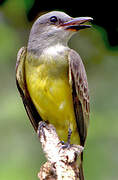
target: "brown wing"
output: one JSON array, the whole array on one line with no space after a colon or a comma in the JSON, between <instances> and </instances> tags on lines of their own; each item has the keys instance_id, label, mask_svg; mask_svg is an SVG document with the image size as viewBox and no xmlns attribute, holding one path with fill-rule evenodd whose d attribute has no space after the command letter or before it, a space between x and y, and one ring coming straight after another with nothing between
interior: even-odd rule
<instances>
[{"instance_id":1,"label":"brown wing","mask_svg":"<svg viewBox=\"0 0 118 180\"><path fill-rule=\"evenodd\" d=\"M84 66L82 61L80 57L74 50L70 50L69 55L69 81L72 87L72 92L74 108L77 125L78 130L80 138L80 142L82 146L84 146L86 137L87 136L87 132L89 119L89 112L90 110L89 105L89 94L87 78Z\"/></svg>"},{"instance_id":2,"label":"brown wing","mask_svg":"<svg viewBox=\"0 0 118 180\"><path fill-rule=\"evenodd\" d=\"M26 111L33 126L36 132L37 130L39 121L41 121L42 120L37 111L31 99L27 89L25 77L25 60L27 51L26 47L22 47L19 51L17 56L16 69L16 81L17 87L19 91L23 101L23 103L25 107Z\"/></svg>"}]
</instances>

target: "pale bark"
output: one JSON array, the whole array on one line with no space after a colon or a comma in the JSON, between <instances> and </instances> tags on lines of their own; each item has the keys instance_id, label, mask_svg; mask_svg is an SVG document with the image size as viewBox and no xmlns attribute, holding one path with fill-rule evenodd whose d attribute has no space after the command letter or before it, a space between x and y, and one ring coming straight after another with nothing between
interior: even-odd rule
<instances>
[{"instance_id":1,"label":"pale bark","mask_svg":"<svg viewBox=\"0 0 118 180\"><path fill-rule=\"evenodd\" d=\"M38 132L36 133L40 134L39 138L44 152L46 156L47 160L47 162L40 168L40 172L38 174L38 178L41 180L79 180L79 171L77 163L77 159L83 150L83 147L78 145L70 145L70 147L64 148L63 147L63 146L59 139L55 129L52 125L48 124L50 125L45 124L47 125L42 127L38 129ZM39 123L39 128L40 126L40 124Z\"/></svg>"}]
</instances>

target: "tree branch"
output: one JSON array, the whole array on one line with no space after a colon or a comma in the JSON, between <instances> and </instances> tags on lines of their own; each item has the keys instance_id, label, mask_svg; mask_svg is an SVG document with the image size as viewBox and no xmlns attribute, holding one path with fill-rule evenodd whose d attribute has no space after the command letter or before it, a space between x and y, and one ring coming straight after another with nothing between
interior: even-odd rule
<instances>
[{"instance_id":1,"label":"tree branch","mask_svg":"<svg viewBox=\"0 0 118 180\"><path fill-rule=\"evenodd\" d=\"M82 146L76 145L70 145L70 147L69 148L65 148L61 147L63 146L59 139L55 129L51 124L46 124L42 126L41 123L43 122L41 122L40 121L39 126L40 127L37 133L38 133L39 137L42 147L47 159L47 162L40 168L40 172L38 174L38 178L41 180L79 180L79 171L77 163L77 159L79 155L80 155L84 148Z\"/></svg>"}]
</instances>

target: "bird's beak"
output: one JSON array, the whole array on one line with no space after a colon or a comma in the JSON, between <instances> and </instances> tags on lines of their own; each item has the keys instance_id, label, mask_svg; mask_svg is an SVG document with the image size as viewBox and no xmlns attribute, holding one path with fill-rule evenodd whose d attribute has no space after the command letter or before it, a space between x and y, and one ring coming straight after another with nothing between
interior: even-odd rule
<instances>
[{"instance_id":1,"label":"bird's beak","mask_svg":"<svg viewBox=\"0 0 118 180\"><path fill-rule=\"evenodd\" d=\"M70 20L66 22L65 22L62 24L60 26L67 30L76 31L80 30L81 29L90 28L91 26L92 25L87 25L83 23L88 22L94 19L90 17L80 17L78 18L73 18Z\"/></svg>"}]
</instances>

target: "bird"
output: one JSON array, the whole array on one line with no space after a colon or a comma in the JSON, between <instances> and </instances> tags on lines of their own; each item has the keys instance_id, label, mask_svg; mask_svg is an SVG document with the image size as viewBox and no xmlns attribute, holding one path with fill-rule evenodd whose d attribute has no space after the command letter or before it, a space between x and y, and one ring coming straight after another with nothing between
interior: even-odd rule
<instances>
[{"instance_id":1,"label":"bird","mask_svg":"<svg viewBox=\"0 0 118 180\"><path fill-rule=\"evenodd\" d=\"M89 91L87 77L83 62L82 62L81 58L77 52L69 47L68 44L69 39L80 30L92 27L85 23L93 19L90 17L78 17L74 18L68 15L64 12L58 11L51 11L39 17L34 23L31 29L28 42L27 47L22 47L19 51L17 56L16 69L16 81L18 89L20 93L26 110L30 120L36 132L37 131L39 122L42 121L47 122L54 125L55 128L60 139L65 142L67 139L68 130L70 129L72 133L70 143L74 144L78 144L84 146L86 140L88 128L89 120L90 109L89 96ZM83 157L83 153L80 158L79 167L79 174L80 180L84 180L83 165L82 167Z\"/></svg>"}]
</instances>

